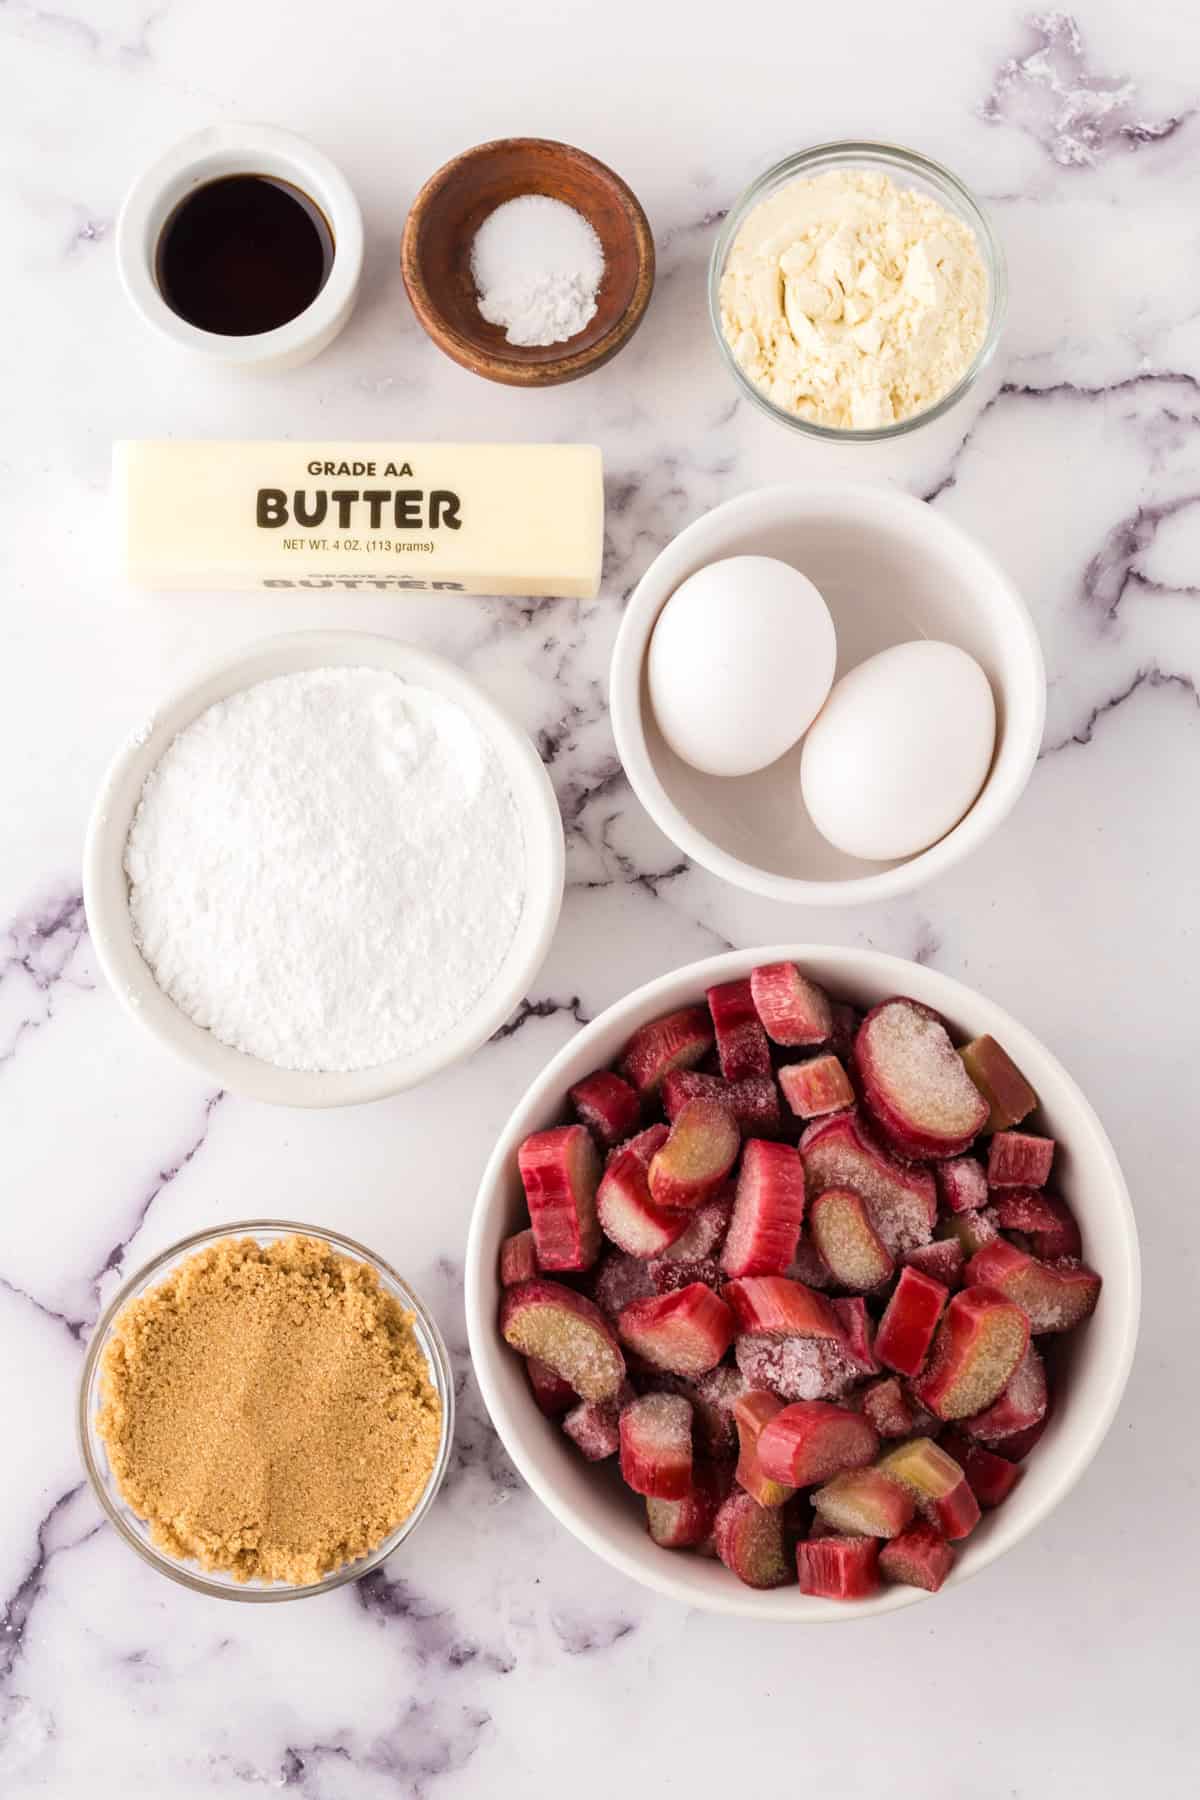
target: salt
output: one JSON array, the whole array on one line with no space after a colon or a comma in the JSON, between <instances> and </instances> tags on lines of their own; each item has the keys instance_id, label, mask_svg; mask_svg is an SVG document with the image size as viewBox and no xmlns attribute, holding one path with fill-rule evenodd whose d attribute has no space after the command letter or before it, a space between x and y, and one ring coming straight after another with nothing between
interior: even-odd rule
<instances>
[{"instance_id":1,"label":"salt","mask_svg":"<svg viewBox=\"0 0 1200 1800\"><path fill-rule=\"evenodd\" d=\"M464 1017L498 972L518 927L524 900L524 848L520 822L498 754L456 703L386 671L327 667L266 680L212 706L176 737L146 781L125 849L134 936L159 985L185 1014L224 1043L281 1068L327 1072L359 1070L420 1051L439 1040Z\"/></svg>"},{"instance_id":2,"label":"salt","mask_svg":"<svg viewBox=\"0 0 1200 1800\"><path fill-rule=\"evenodd\" d=\"M507 342L520 346L545 346L565 341L581 332L596 314L598 292L605 266L602 244L590 222L572 207L548 196L525 193L499 206L486 218L475 236L470 264L478 293L478 307L485 320L504 329Z\"/></svg>"}]
</instances>

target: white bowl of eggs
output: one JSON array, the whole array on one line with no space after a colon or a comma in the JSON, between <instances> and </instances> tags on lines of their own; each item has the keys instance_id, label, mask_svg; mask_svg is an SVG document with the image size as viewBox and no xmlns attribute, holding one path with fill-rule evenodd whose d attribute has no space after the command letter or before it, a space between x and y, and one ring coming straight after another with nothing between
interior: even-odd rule
<instances>
[{"instance_id":1,"label":"white bowl of eggs","mask_svg":"<svg viewBox=\"0 0 1200 1800\"><path fill-rule=\"evenodd\" d=\"M930 505L893 489L843 483L773 486L718 506L686 529L654 560L630 600L613 653L610 688L616 746L635 792L661 829L696 862L743 889L777 900L820 906L884 900L912 890L957 863L996 829L1021 795L1040 750L1045 714L1045 668L1032 616L1012 582L983 549Z\"/></svg>"}]
</instances>

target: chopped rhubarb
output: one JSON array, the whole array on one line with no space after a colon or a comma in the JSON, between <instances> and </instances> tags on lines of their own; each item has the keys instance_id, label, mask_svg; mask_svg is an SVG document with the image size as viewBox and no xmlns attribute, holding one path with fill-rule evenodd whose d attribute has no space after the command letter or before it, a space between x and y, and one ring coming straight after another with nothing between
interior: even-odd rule
<instances>
[{"instance_id":1,"label":"chopped rhubarb","mask_svg":"<svg viewBox=\"0 0 1200 1800\"><path fill-rule=\"evenodd\" d=\"M999 1230L995 1208L989 1206L977 1210L944 1217L938 1225L936 1241L953 1243L958 1247L964 1259L970 1258L979 1249L996 1238Z\"/></svg>"},{"instance_id":2,"label":"chopped rhubarb","mask_svg":"<svg viewBox=\"0 0 1200 1800\"><path fill-rule=\"evenodd\" d=\"M1029 1455L1039 1441L1049 1423L1050 1413L1049 1408L1042 1419L1024 1430L1013 1433L1002 1440L1001 1448L1006 1461L1019 1462Z\"/></svg>"},{"instance_id":3,"label":"chopped rhubarb","mask_svg":"<svg viewBox=\"0 0 1200 1800\"><path fill-rule=\"evenodd\" d=\"M875 1537L846 1537L825 1535L818 1539L810 1538L797 1545L797 1573L801 1592L812 1596L843 1601L853 1601L871 1597L879 1587L880 1547Z\"/></svg>"},{"instance_id":4,"label":"chopped rhubarb","mask_svg":"<svg viewBox=\"0 0 1200 1800\"><path fill-rule=\"evenodd\" d=\"M828 1290L835 1285L831 1274L810 1236L802 1231L793 1260L786 1273L787 1277L807 1287L822 1291Z\"/></svg>"},{"instance_id":5,"label":"chopped rhubarb","mask_svg":"<svg viewBox=\"0 0 1200 1800\"><path fill-rule=\"evenodd\" d=\"M689 1214L685 1231L662 1254L662 1260L695 1260L716 1257L722 1247L732 1214L734 1189L727 1185Z\"/></svg>"},{"instance_id":6,"label":"chopped rhubarb","mask_svg":"<svg viewBox=\"0 0 1200 1800\"><path fill-rule=\"evenodd\" d=\"M719 1558L744 1584L756 1589L767 1589L789 1584L794 1576L786 1554L784 1527L781 1509L763 1507L748 1494L735 1490L723 1503L717 1513L714 1529L715 1544Z\"/></svg>"},{"instance_id":7,"label":"chopped rhubarb","mask_svg":"<svg viewBox=\"0 0 1200 1800\"><path fill-rule=\"evenodd\" d=\"M949 1292L944 1285L909 1265L901 1269L899 1278L882 1316L876 1336L875 1351L881 1362L897 1372L910 1377L917 1375L923 1366Z\"/></svg>"},{"instance_id":8,"label":"chopped rhubarb","mask_svg":"<svg viewBox=\"0 0 1200 1800\"><path fill-rule=\"evenodd\" d=\"M940 1205L943 1210L955 1214L963 1214L985 1206L988 1202L989 1192L987 1177L983 1165L974 1156L962 1156L939 1162L934 1169Z\"/></svg>"},{"instance_id":9,"label":"chopped rhubarb","mask_svg":"<svg viewBox=\"0 0 1200 1800\"><path fill-rule=\"evenodd\" d=\"M980 1518L979 1506L960 1464L937 1444L927 1438L916 1438L887 1452L877 1464L880 1470L909 1489L922 1513L945 1537L956 1540L968 1535Z\"/></svg>"},{"instance_id":10,"label":"chopped rhubarb","mask_svg":"<svg viewBox=\"0 0 1200 1800\"><path fill-rule=\"evenodd\" d=\"M918 1397L939 1419L956 1421L988 1408L1004 1390L1025 1353L1029 1338L1029 1321L1020 1307L992 1287L970 1286L951 1297L936 1336L926 1369L914 1386Z\"/></svg>"},{"instance_id":11,"label":"chopped rhubarb","mask_svg":"<svg viewBox=\"0 0 1200 1800\"><path fill-rule=\"evenodd\" d=\"M957 1055L942 1019L928 1007L911 999L895 998L877 1005L866 1017L855 1041L855 1061L863 1086L865 1104L885 1136L902 1155L918 1157L954 1157L966 1149L986 1122L988 1108Z\"/></svg>"},{"instance_id":12,"label":"chopped rhubarb","mask_svg":"<svg viewBox=\"0 0 1200 1800\"><path fill-rule=\"evenodd\" d=\"M881 1149L857 1111L839 1114L809 1125L800 1140L799 1149L804 1164L809 1205L826 1187L848 1188L859 1193L866 1202L874 1229L893 1258L931 1238L937 1214L936 1188L931 1173L902 1165Z\"/></svg>"},{"instance_id":13,"label":"chopped rhubarb","mask_svg":"<svg viewBox=\"0 0 1200 1800\"><path fill-rule=\"evenodd\" d=\"M809 1227L812 1239L838 1286L861 1292L869 1292L883 1285L893 1274L893 1260L874 1229L864 1199L853 1190L829 1187L816 1196L811 1209Z\"/></svg>"},{"instance_id":14,"label":"chopped rhubarb","mask_svg":"<svg viewBox=\"0 0 1200 1800\"><path fill-rule=\"evenodd\" d=\"M831 1053L806 1061L782 1066L778 1072L779 1085L792 1112L805 1121L847 1110L855 1104L855 1093L849 1077L841 1061Z\"/></svg>"},{"instance_id":15,"label":"chopped rhubarb","mask_svg":"<svg viewBox=\"0 0 1200 1800\"><path fill-rule=\"evenodd\" d=\"M667 1500L681 1500L691 1491L693 1470L692 1410L688 1401L680 1395L652 1392L632 1401L621 1411L619 1421L620 1472L627 1485L643 1496Z\"/></svg>"},{"instance_id":16,"label":"chopped rhubarb","mask_svg":"<svg viewBox=\"0 0 1200 1800\"><path fill-rule=\"evenodd\" d=\"M553 1281L535 1279L503 1291L499 1325L506 1342L524 1355L538 1358L571 1386L581 1399L603 1400L615 1397L625 1376L625 1363L619 1342L605 1316L594 1303L572 1289Z\"/></svg>"},{"instance_id":17,"label":"chopped rhubarb","mask_svg":"<svg viewBox=\"0 0 1200 1800\"><path fill-rule=\"evenodd\" d=\"M728 1305L705 1285L696 1283L670 1294L631 1303L620 1315L616 1325L622 1341L650 1364L686 1376L701 1375L719 1364L735 1336L735 1318Z\"/></svg>"},{"instance_id":18,"label":"chopped rhubarb","mask_svg":"<svg viewBox=\"0 0 1200 1800\"><path fill-rule=\"evenodd\" d=\"M752 1138L744 1146L733 1213L721 1260L722 1271L729 1277L783 1275L794 1258L804 1213L805 1189L803 1164L795 1147Z\"/></svg>"},{"instance_id":19,"label":"chopped rhubarb","mask_svg":"<svg viewBox=\"0 0 1200 1800\"><path fill-rule=\"evenodd\" d=\"M541 1411L549 1417L559 1417L579 1404L579 1397L572 1386L547 1365L534 1356L528 1356L526 1360L526 1371L535 1400Z\"/></svg>"},{"instance_id":20,"label":"chopped rhubarb","mask_svg":"<svg viewBox=\"0 0 1200 1800\"><path fill-rule=\"evenodd\" d=\"M658 1204L651 1196L648 1170L635 1148L627 1147L612 1157L601 1178L596 1196L596 1213L604 1234L627 1254L642 1258L657 1257L680 1237L688 1224L689 1213Z\"/></svg>"},{"instance_id":21,"label":"chopped rhubarb","mask_svg":"<svg viewBox=\"0 0 1200 1800\"><path fill-rule=\"evenodd\" d=\"M688 1100L701 1097L720 1100L732 1113L741 1133L745 1136L777 1138L782 1130L782 1117L778 1089L772 1076L751 1076L733 1082L696 1070L675 1070L665 1078L662 1088L662 1099L668 1120L673 1122Z\"/></svg>"},{"instance_id":22,"label":"chopped rhubarb","mask_svg":"<svg viewBox=\"0 0 1200 1800\"><path fill-rule=\"evenodd\" d=\"M894 1583L914 1586L937 1593L953 1567L956 1554L952 1545L929 1523L917 1523L882 1548L879 1555L879 1568L885 1580Z\"/></svg>"},{"instance_id":23,"label":"chopped rhubarb","mask_svg":"<svg viewBox=\"0 0 1200 1800\"><path fill-rule=\"evenodd\" d=\"M656 1093L669 1069L693 1067L702 1060L714 1043L712 1022L707 1007L697 1004L640 1027L626 1045L621 1061L624 1077L643 1095Z\"/></svg>"},{"instance_id":24,"label":"chopped rhubarb","mask_svg":"<svg viewBox=\"0 0 1200 1800\"><path fill-rule=\"evenodd\" d=\"M749 980L739 980L714 986L706 992L715 1035L721 1073L727 1081L734 1082L749 1077L769 1077L772 1072L769 1043L755 1008Z\"/></svg>"},{"instance_id":25,"label":"chopped rhubarb","mask_svg":"<svg viewBox=\"0 0 1200 1800\"><path fill-rule=\"evenodd\" d=\"M737 1338L736 1355L738 1368L750 1388L766 1388L785 1401L839 1399L863 1378L863 1368L851 1358L844 1338L770 1336L763 1334L743 1334Z\"/></svg>"},{"instance_id":26,"label":"chopped rhubarb","mask_svg":"<svg viewBox=\"0 0 1200 1800\"><path fill-rule=\"evenodd\" d=\"M769 1039L782 1046L803 1046L823 1044L829 1039L833 1024L830 1001L824 990L808 979L790 961L761 966L752 971L749 982L754 1007Z\"/></svg>"},{"instance_id":27,"label":"chopped rhubarb","mask_svg":"<svg viewBox=\"0 0 1200 1800\"><path fill-rule=\"evenodd\" d=\"M658 1294L670 1293L698 1282L719 1293L723 1279L719 1263L714 1258L698 1258L686 1259L661 1256L652 1260L648 1266L654 1292Z\"/></svg>"},{"instance_id":28,"label":"chopped rhubarb","mask_svg":"<svg viewBox=\"0 0 1200 1800\"><path fill-rule=\"evenodd\" d=\"M867 1466L875 1457L879 1440L875 1429L863 1415L822 1401L802 1401L786 1406L763 1426L758 1439L758 1456L765 1475L793 1487L808 1486L826 1481L845 1470Z\"/></svg>"},{"instance_id":29,"label":"chopped rhubarb","mask_svg":"<svg viewBox=\"0 0 1200 1800\"><path fill-rule=\"evenodd\" d=\"M966 1258L963 1247L956 1237L937 1240L904 1253L902 1263L939 1282L950 1291L960 1286Z\"/></svg>"},{"instance_id":30,"label":"chopped rhubarb","mask_svg":"<svg viewBox=\"0 0 1200 1800\"><path fill-rule=\"evenodd\" d=\"M1001 1238L981 1249L968 1263L963 1275L969 1291L981 1284L997 1290L1024 1311L1035 1335L1068 1331L1094 1312L1101 1288L1101 1276L1071 1257L1043 1263Z\"/></svg>"},{"instance_id":31,"label":"chopped rhubarb","mask_svg":"<svg viewBox=\"0 0 1200 1800\"><path fill-rule=\"evenodd\" d=\"M737 1158L740 1147L740 1134L730 1111L719 1101L700 1098L688 1102L678 1114L666 1141L654 1156L647 1172L651 1197L661 1207L691 1210L718 1190Z\"/></svg>"},{"instance_id":32,"label":"chopped rhubarb","mask_svg":"<svg viewBox=\"0 0 1200 1800\"><path fill-rule=\"evenodd\" d=\"M757 1454L757 1441L763 1427L783 1409L783 1402L771 1392L761 1391L747 1391L736 1402L733 1410L739 1439L739 1454L735 1474L736 1482L761 1505L769 1507L782 1506L796 1492L793 1487L770 1478L763 1471Z\"/></svg>"},{"instance_id":33,"label":"chopped rhubarb","mask_svg":"<svg viewBox=\"0 0 1200 1800\"><path fill-rule=\"evenodd\" d=\"M849 1003L831 1000L831 1029L828 1048L845 1063L852 1061L854 1044L865 1014Z\"/></svg>"},{"instance_id":34,"label":"chopped rhubarb","mask_svg":"<svg viewBox=\"0 0 1200 1800\"><path fill-rule=\"evenodd\" d=\"M988 1511L1000 1505L1020 1480L1023 1473L1020 1465L968 1438L965 1434L956 1429L945 1437L943 1448L961 1464L965 1477L981 1508Z\"/></svg>"},{"instance_id":35,"label":"chopped rhubarb","mask_svg":"<svg viewBox=\"0 0 1200 1800\"><path fill-rule=\"evenodd\" d=\"M990 1143L987 1171L988 1185L994 1189L1041 1189L1049 1177L1056 1144L1052 1138L1009 1130L994 1134Z\"/></svg>"},{"instance_id":36,"label":"chopped rhubarb","mask_svg":"<svg viewBox=\"0 0 1200 1800\"><path fill-rule=\"evenodd\" d=\"M841 1473L815 1492L812 1501L818 1515L838 1531L890 1539L901 1533L914 1517L916 1503L910 1489L876 1468L863 1468Z\"/></svg>"},{"instance_id":37,"label":"chopped rhubarb","mask_svg":"<svg viewBox=\"0 0 1200 1800\"><path fill-rule=\"evenodd\" d=\"M604 1313L611 1319L615 1319L623 1309L635 1300L647 1298L656 1292L649 1265L645 1260L611 1250L602 1258L592 1277L591 1296Z\"/></svg>"},{"instance_id":38,"label":"chopped rhubarb","mask_svg":"<svg viewBox=\"0 0 1200 1800\"><path fill-rule=\"evenodd\" d=\"M963 1420L964 1429L973 1437L983 1443L1003 1445L1004 1441L1040 1422L1047 1411L1048 1391L1044 1361L1032 1341L999 1398L987 1409Z\"/></svg>"},{"instance_id":39,"label":"chopped rhubarb","mask_svg":"<svg viewBox=\"0 0 1200 1800\"><path fill-rule=\"evenodd\" d=\"M624 1141L637 1131L641 1115L641 1098L637 1091L618 1075L608 1070L598 1070L569 1089L569 1096L579 1120L589 1129L602 1147L609 1148Z\"/></svg>"},{"instance_id":40,"label":"chopped rhubarb","mask_svg":"<svg viewBox=\"0 0 1200 1800\"><path fill-rule=\"evenodd\" d=\"M782 1276L739 1277L726 1283L722 1296L733 1310L739 1332L784 1337L796 1336L841 1339L841 1328L829 1302L819 1294L797 1282Z\"/></svg>"},{"instance_id":41,"label":"chopped rhubarb","mask_svg":"<svg viewBox=\"0 0 1200 1800\"><path fill-rule=\"evenodd\" d=\"M959 1054L967 1072L989 1106L989 1114L984 1129L994 1133L1017 1124L1037 1107L1038 1097L1007 1053L992 1037L985 1035L960 1048Z\"/></svg>"},{"instance_id":42,"label":"chopped rhubarb","mask_svg":"<svg viewBox=\"0 0 1200 1800\"><path fill-rule=\"evenodd\" d=\"M843 1351L861 1374L874 1375L881 1371L875 1348L875 1327L863 1299L859 1296L834 1298L829 1304L841 1328Z\"/></svg>"},{"instance_id":43,"label":"chopped rhubarb","mask_svg":"<svg viewBox=\"0 0 1200 1800\"><path fill-rule=\"evenodd\" d=\"M736 1456L738 1438L733 1409L736 1402L746 1390L747 1385L737 1368L723 1363L710 1371L694 1378L678 1376L664 1370L653 1370L646 1382L649 1389L681 1394L691 1402L693 1410L693 1435L697 1451L718 1462Z\"/></svg>"},{"instance_id":44,"label":"chopped rhubarb","mask_svg":"<svg viewBox=\"0 0 1200 1800\"><path fill-rule=\"evenodd\" d=\"M1001 1189L996 1197L994 1211L998 1225L1003 1231L1021 1232L1028 1241L1030 1252L1040 1260L1052 1260L1062 1257L1078 1257L1082 1249L1082 1239L1078 1224L1067 1205L1056 1195L1033 1189Z\"/></svg>"},{"instance_id":45,"label":"chopped rhubarb","mask_svg":"<svg viewBox=\"0 0 1200 1800\"><path fill-rule=\"evenodd\" d=\"M713 1470L698 1466L693 1472L692 1485L681 1499L669 1500L647 1497L646 1504L648 1530L653 1541L661 1547L669 1549L693 1548L703 1543L712 1532L719 1504L720 1484Z\"/></svg>"},{"instance_id":46,"label":"chopped rhubarb","mask_svg":"<svg viewBox=\"0 0 1200 1800\"><path fill-rule=\"evenodd\" d=\"M913 1410L899 1380L893 1376L874 1381L863 1393L863 1409L866 1416L875 1427L881 1438L903 1438L913 1433L915 1423Z\"/></svg>"},{"instance_id":47,"label":"chopped rhubarb","mask_svg":"<svg viewBox=\"0 0 1200 1800\"><path fill-rule=\"evenodd\" d=\"M617 1454L619 1447L619 1415L622 1408L635 1399L633 1389L625 1383L618 1396L609 1401L580 1401L562 1420L563 1430L588 1461L600 1461Z\"/></svg>"},{"instance_id":48,"label":"chopped rhubarb","mask_svg":"<svg viewBox=\"0 0 1200 1800\"><path fill-rule=\"evenodd\" d=\"M571 1271L588 1269L595 1261L601 1247L601 1232L594 1207L600 1175L600 1162L594 1142L586 1128L576 1123L537 1133L523 1141L518 1153L518 1163L536 1243L538 1264L542 1271Z\"/></svg>"},{"instance_id":49,"label":"chopped rhubarb","mask_svg":"<svg viewBox=\"0 0 1200 1800\"><path fill-rule=\"evenodd\" d=\"M657 1122L610 1149L606 1155L606 1167L627 1151L637 1156L642 1165L647 1168L657 1150L666 1142L670 1128L662 1122Z\"/></svg>"},{"instance_id":50,"label":"chopped rhubarb","mask_svg":"<svg viewBox=\"0 0 1200 1800\"><path fill-rule=\"evenodd\" d=\"M528 1228L505 1239L501 1247L500 1260L500 1282L503 1287L509 1287L534 1278L540 1272L533 1232Z\"/></svg>"}]
</instances>

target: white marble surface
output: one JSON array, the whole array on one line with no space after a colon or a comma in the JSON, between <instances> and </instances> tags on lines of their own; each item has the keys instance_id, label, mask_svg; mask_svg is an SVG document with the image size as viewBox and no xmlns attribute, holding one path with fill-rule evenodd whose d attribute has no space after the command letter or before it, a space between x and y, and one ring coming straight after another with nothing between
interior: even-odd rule
<instances>
[{"instance_id":1,"label":"white marble surface","mask_svg":"<svg viewBox=\"0 0 1200 1800\"><path fill-rule=\"evenodd\" d=\"M0 1788L5 1794L185 1797L284 1787L316 1800L409 1796L818 1793L827 1800L918 1791L938 1799L1191 1793L1196 1777L1196 1195L1187 1137L1196 1101L1200 568L1199 24L1174 0L1095 0L1070 24L986 0L814 9L771 0L733 11L699 3L397 7L388 0L0 0L0 236L5 274L0 466L0 1455ZM512 1474L471 1392L458 1281L472 1193L492 1138L528 1079L583 1020L643 978L721 946L809 936L915 954L986 989L1063 1056L1102 1112L1127 1167L1144 1237L1146 1304L1140 1355L1121 1417L1087 1478L1037 1536L965 1588L889 1619L792 1634L679 1612L612 1573L561 1532ZM467 667L536 734L563 803L571 881L559 936L527 1007L468 1067L405 1099L342 1115L283 1113L213 1093L139 1034L98 980L79 901L80 845L90 798L113 746L163 690L208 656L272 630L336 622L402 633ZM681 863L623 786L605 713L606 664L624 595L660 544L712 503L755 484L814 471L894 482L933 501L990 545L1030 597L1052 679L1045 753L1017 814L968 866L902 905L809 917L745 897ZM172 1589L119 1544L82 1485L72 1415L83 1341L120 1274L190 1228L263 1210L316 1218L379 1245L431 1296L466 1384L453 1476L433 1517L380 1578L294 1608L238 1608ZM130 597L109 574L107 466L113 436L166 434L596 439L609 463L610 540L604 593L591 605L363 598ZM768 161L807 142L856 133L907 140L949 162L991 202L1011 258L1011 317L995 380L950 421L889 451L818 452L734 401L704 317L704 264L720 211ZM644 198L658 237L661 277L647 324L626 354L586 383L539 395L489 387L440 359L406 307L396 254L407 203L426 174L466 143L512 131L566 136L615 163ZM183 131L232 115L269 119L313 136L343 165L362 197L370 236L365 295L348 332L311 368L255 386L199 372L144 336L115 283L111 230L123 188L144 163Z\"/></svg>"}]
</instances>

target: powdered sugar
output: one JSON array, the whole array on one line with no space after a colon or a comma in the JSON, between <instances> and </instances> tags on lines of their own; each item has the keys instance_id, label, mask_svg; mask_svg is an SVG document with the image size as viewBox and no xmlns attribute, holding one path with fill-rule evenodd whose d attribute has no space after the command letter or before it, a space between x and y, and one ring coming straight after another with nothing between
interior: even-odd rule
<instances>
[{"instance_id":1,"label":"powdered sugar","mask_svg":"<svg viewBox=\"0 0 1200 1800\"><path fill-rule=\"evenodd\" d=\"M433 1045L461 1020L498 972L516 931L525 898L522 827L498 756L472 720L455 702L383 670L329 667L266 680L211 707L177 736L145 784L124 853L135 938L158 983L187 1016L225 1043L282 1068L333 1072L366 1069Z\"/></svg>"}]
</instances>

